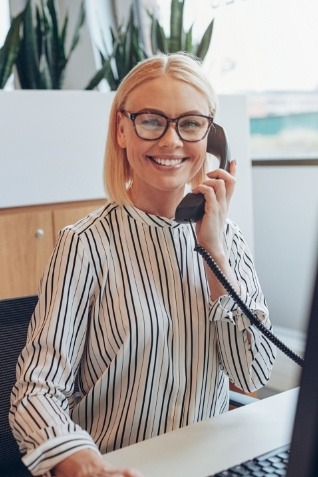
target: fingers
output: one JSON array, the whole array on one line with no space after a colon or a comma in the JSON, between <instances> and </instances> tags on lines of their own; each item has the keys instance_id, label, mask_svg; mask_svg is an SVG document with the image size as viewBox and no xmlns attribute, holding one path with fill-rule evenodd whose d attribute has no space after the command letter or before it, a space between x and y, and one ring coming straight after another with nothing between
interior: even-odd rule
<instances>
[{"instance_id":1,"label":"fingers","mask_svg":"<svg viewBox=\"0 0 318 477\"><path fill-rule=\"evenodd\" d=\"M138 470L134 469L119 469L110 464L107 460L104 464L105 468L107 472L107 477L142 477L142 475Z\"/></svg>"},{"instance_id":2,"label":"fingers","mask_svg":"<svg viewBox=\"0 0 318 477\"><path fill-rule=\"evenodd\" d=\"M229 172L222 169L217 169L207 173L208 180L203 183L208 186L213 188L217 197L217 198L221 198L225 189L225 194L227 203L229 203L234 191L236 181L235 177L236 173L236 160L231 160L229 168Z\"/></svg>"},{"instance_id":3,"label":"fingers","mask_svg":"<svg viewBox=\"0 0 318 477\"><path fill-rule=\"evenodd\" d=\"M106 468L105 466L106 472L105 477L142 477L142 475L138 470L132 469L118 469L108 464L106 464Z\"/></svg>"},{"instance_id":4,"label":"fingers","mask_svg":"<svg viewBox=\"0 0 318 477\"><path fill-rule=\"evenodd\" d=\"M54 467L53 471L55 477L130 477L142 477L139 471L132 469L118 469L111 465L99 454L95 450L89 449L84 449L76 452L62 461Z\"/></svg>"},{"instance_id":5,"label":"fingers","mask_svg":"<svg viewBox=\"0 0 318 477\"><path fill-rule=\"evenodd\" d=\"M236 174L237 164L235 159L232 159L229 165L229 171L224 170L219 168L214 170L207 173L208 178L214 178L218 179L218 178L222 179L226 181L230 181L234 179Z\"/></svg>"}]
</instances>

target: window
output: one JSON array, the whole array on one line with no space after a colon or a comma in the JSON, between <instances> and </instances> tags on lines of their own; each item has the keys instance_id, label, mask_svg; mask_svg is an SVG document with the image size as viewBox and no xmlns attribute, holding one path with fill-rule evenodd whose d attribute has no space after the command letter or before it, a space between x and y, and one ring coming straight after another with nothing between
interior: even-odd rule
<instances>
[{"instance_id":1,"label":"window","mask_svg":"<svg viewBox=\"0 0 318 477\"><path fill-rule=\"evenodd\" d=\"M211 47L204 64L218 93L247 93L250 107L251 145L253 158L318 156L318 66L316 50L318 42L318 30L316 26L316 0L198 0L194 1L186 0L185 9L186 29L194 22L194 34L200 37L213 16L215 21ZM163 26L169 27L170 0L159 1Z\"/></svg>"}]
</instances>

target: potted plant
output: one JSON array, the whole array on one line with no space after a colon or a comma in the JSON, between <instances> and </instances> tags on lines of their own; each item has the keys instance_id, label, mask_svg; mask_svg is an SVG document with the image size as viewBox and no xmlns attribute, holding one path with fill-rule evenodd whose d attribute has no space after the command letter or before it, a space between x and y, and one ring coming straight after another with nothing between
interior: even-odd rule
<instances>
[{"instance_id":1,"label":"potted plant","mask_svg":"<svg viewBox=\"0 0 318 477\"><path fill-rule=\"evenodd\" d=\"M84 1L81 2L76 25L73 33L70 48L66 51L66 41L68 25L68 15L65 16L62 26L60 24L55 0L38 1L34 0L28 0L26 6L13 20L4 44L0 51L0 75L2 88L10 75L14 65L16 69L17 78L22 89L62 89L66 66L79 41L81 28L85 20Z\"/></svg>"},{"instance_id":2,"label":"potted plant","mask_svg":"<svg viewBox=\"0 0 318 477\"><path fill-rule=\"evenodd\" d=\"M148 14L151 20L151 43L152 51L155 55L159 50L165 53L181 51L189 52L202 60L204 60L211 43L214 23L214 18L209 24L201 39L198 43L194 42L193 37L193 23L187 32L184 28L184 12L185 0L171 0L170 19L170 31L168 36L154 14L148 11Z\"/></svg>"},{"instance_id":3,"label":"potted plant","mask_svg":"<svg viewBox=\"0 0 318 477\"><path fill-rule=\"evenodd\" d=\"M170 13L170 33L166 34L158 19L153 12L147 11L151 22L150 29L150 37L151 51L148 51L142 42L143 32L134 15L134 9L132 5L127 24L121 24L115 29L110 27L112 46L111 52L104 44L105 53L99 51L101 59L102 66L94 76L85 89L94 89L104 78L108 82L110 89L113 91L117 89L118 85L125 75L141 60L161 51L165 53L181 51L188 52L203 60L205 57L210 46L213 32L214 18L209 24L201 39L198 43L194 42L193 37L193 24L187 32L184 28L184 10L185 0L171 0Z\"/></svg>"},{"instance_id":4,"label":"potted plant","mask_svg":"<svg viewBox=\"0 0 318 477\"><path fill-rule=\"evenodd\" d=\"M111 91L115 91L123 77L140 61L149 56L140 41L140 32L135 20L133 7L131 7L128 22L121 24L115 29L110 27L112 47L111 52L104 43L105 54L99 50L102 66L90 81L85 90L94 89L103 79L107 79Z\"/></svg>"}]
</instances>

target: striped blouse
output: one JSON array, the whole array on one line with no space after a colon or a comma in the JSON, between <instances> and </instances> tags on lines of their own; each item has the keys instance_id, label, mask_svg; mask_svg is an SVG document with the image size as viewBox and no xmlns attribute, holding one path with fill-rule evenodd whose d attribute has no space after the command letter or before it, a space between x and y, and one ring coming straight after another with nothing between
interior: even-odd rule
<instances>
[{"instance_id":1,"label":"striped blouse","mask_svg":"<svg viewBox=\"0 0 318 477\"><path fill-rule=\"evenodd\" d=\"M63 229L40 283L39 300L30 324L27 343L18 361L17 382L13 389L10 421L15 436L24 455L23 460L32 473L50 475L49 470L63 459L82 448L93 448L105 453L219 414L228 409L228 379L246 391L256 390L268 381L275 356L275 347L254 328L229 296L224 296L213 302L209 298L209 292L202 259L194 250L194 239L189 225L145 213L132 206L120 206L106 201L106 206L92 213L74 225ZM237 225L227 219L224 237L229 262L240 284L240 297L270 327L266 304L254 267L250 252Z\"/></svg>"}]
</instances>

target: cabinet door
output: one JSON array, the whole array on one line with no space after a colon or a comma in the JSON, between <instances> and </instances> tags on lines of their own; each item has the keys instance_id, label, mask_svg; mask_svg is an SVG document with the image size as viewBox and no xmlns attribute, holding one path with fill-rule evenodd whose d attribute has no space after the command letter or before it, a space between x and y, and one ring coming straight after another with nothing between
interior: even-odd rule
<instances>
[{"instance_id":1,"label":"cabinet door","mask_svg":"<svg viewBox=\"0 0 318 477\"><path fill-rule=\"evenodd\" d=\"M12 213L0 215L0 298L22 296L37 293L39 281L53 248L52 215L51 211L22 211L24 212Z\"/></svg>"}]
</instances>

